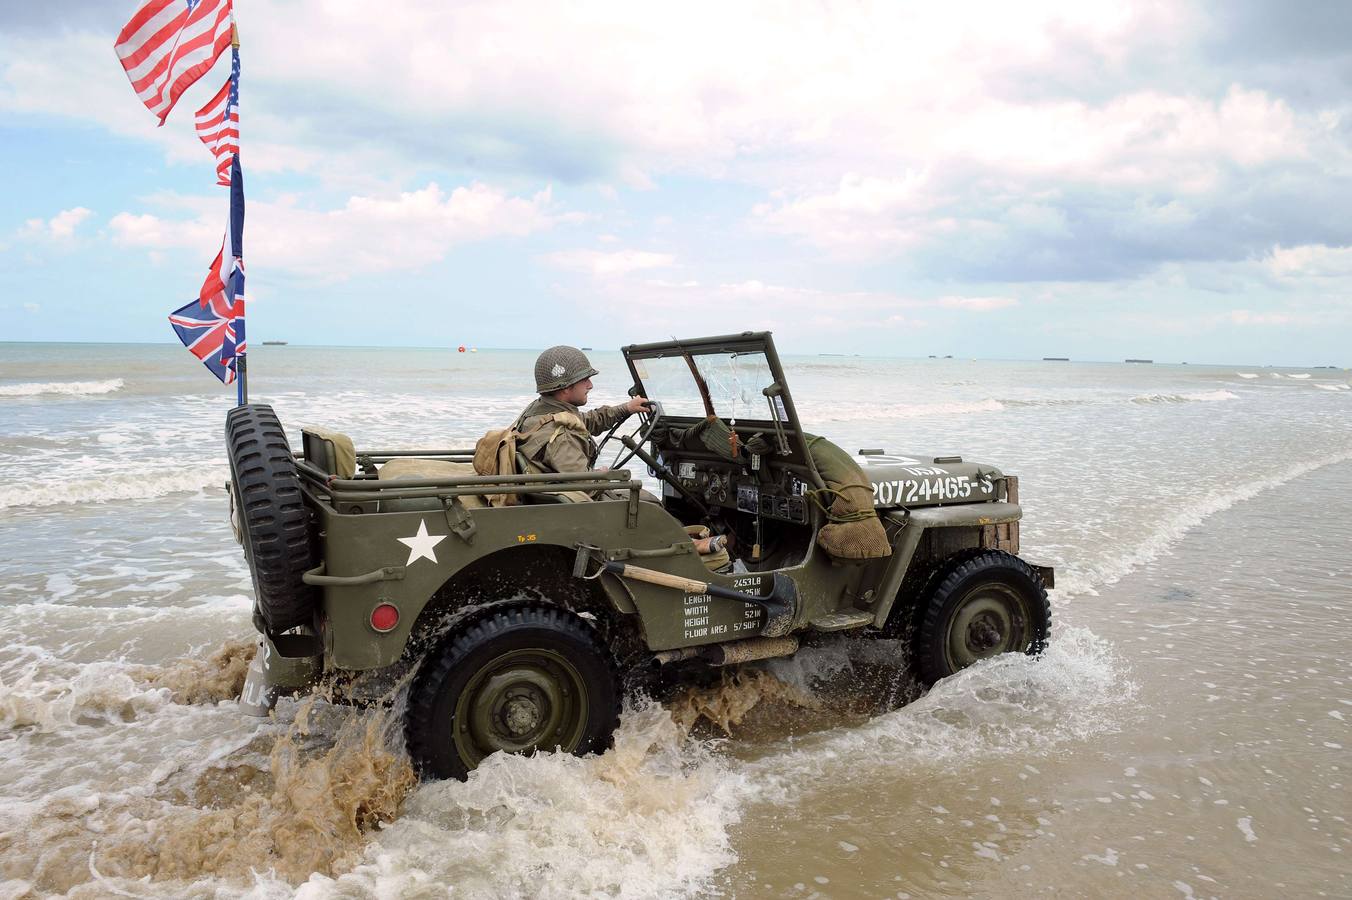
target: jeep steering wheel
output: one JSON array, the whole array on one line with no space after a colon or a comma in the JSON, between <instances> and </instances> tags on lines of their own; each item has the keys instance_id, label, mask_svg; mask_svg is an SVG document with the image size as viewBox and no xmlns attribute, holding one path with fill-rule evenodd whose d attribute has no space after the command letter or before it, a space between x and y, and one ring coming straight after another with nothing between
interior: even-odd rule
<instances>
[{"instance_id":1,"label":"jeep steering wheel","mask_svg":"<svg viewBox=\"0 0 1352 900\"><path fill-rule=\"evenodd\" d=\"M649 401L649 406L637 413L638 423L624 435L617 435L618 430L628 419L623 419L615 423L597 445L597 459L600 459L606 445L613 440L620 441L620 446L613 461L607 468L611 470L623 469L635 455L636 451L625 447L625 438L631 439L635 446L642 446L648 440L661 417L660 406L654 401Z\"/></svg>"}]
</instances>

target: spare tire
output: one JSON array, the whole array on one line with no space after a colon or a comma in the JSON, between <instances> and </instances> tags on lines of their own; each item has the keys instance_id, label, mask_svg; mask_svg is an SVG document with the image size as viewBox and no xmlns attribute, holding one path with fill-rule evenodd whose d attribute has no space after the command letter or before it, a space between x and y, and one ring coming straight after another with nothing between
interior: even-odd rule
<instances>
[{"instance_id":1,"label":"spare tire","mask_svg":"<svg viewBox=\"0 0 1352 900\"><path fill-rule=\"evenodd\" d=\"M304 583L302 574L318 565L316 542L309 511L304 504L293 456L280 422L270 405L248 404L230 410L226 418L226 441L231 469L231 487L237 507L240 536L250 568L255 591L255 624L271 638L296 626L312 624L319 597L318 589Z\"/></svg>"}]
</instances>

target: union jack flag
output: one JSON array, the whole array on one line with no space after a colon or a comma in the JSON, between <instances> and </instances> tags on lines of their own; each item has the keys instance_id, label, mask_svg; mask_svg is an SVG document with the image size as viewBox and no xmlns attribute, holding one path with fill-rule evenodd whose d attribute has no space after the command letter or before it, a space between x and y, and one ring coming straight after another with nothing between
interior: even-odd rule
<instances>
[{"instance_id":1,"label":"union jack flag","mask_svg":"<svg viewBox=\"0 0 1352 900\"><path fill-rule=\"evenodd\" d=\"M233 154L239 153L239 86L240 66L238 48L232 51L231 74L219 92L195 114L195 127L200 138L216 157L218 184L229 186Z\"/></svg>"},{"instance_id":2,"label":"union jack flag","mask_svg":"<svg viewBox=\"0 0 1352 900\"><path fill-rule=\"evenodd\" d=\"M245 356L247 351L245 332L244 294L245 274L241 261L232 278L232 289L234 317L231 326L227 331L222 346L221 361L230 371L231 375L229 383L234 380L239 358Z\"/></svg>"},{"instance_id":3,"label":"union jack flag","mask_svg":"<svg viewBox=\"0 0 1352 900\"><path fill-rule=\"evenodd\" d=\"M115 40L115 50L138 97L162 124L183 92L210 69L231 40L233 17L232 0L145 0Z\"/></svg>"},{"instance_id":4,"label":"union jack flag","mask_svg":"<svg viewBox=\"0 0 1352 900\"><path fill-rule=\"evenodd\" d=\"M230 384L235 381L236 373L235 357L242 352L244 340L243 299L228 303L222 298L214 298L206 305L195 299L169 315L168 319L182 343L223 383ZM242 291L242 275L239 283ZM229 347L229 359L225 358Z\"/></svg>"}]
</instances>

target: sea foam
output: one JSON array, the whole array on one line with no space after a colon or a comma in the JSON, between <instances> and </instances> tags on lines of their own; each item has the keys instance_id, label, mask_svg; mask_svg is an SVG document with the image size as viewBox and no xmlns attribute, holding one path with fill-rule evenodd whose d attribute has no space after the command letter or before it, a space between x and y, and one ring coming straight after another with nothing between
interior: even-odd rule
<instances>
[{"instance_id":1,"label":"sea foam","mask_svg":"<svg viewBox=\"0 0 1352 900\"><path fill-rule=\"evenodd\" d=\"M224 484L228 477L228 470L214 466L201 466L189 462L173 464L180 467L152 474L142 472L110 474L102 477L80 477L49 483L38 482L0 487L0 508L41 507L68 504L147 499L182 492L196 492ZM83 474L77 466L70 466L74 474Z\"/></svg>"},{"instance_id":2,"label":"sea foam","mask_svg":"<svg viewBox=\"0 0 1352 900\"><path fill-rule=\"evenodd\" d=\"M641 702L627 710L613 748L601 756L579 758L560 753L542 753L530 758L499 754L486 759L464 783L452 780L423 784L409 798L399 819L375 834L362 863L340 877L316 876L300 889L296 897L409 896L434 885L451 885L465 897L597 897L656 898L688 895L708 886L714 874L735 860L730 834L748 794L748 783L700 742L689 740L661 706Z\"/></svg>"},{"instance_id":3,"label":"sea foam","mask_svg":"<svg viewBox=\"0 0 1352 900\"><path fill-rule=\"evenodd\" d=\"M1148 538L1083 570L1068 568L1057 573L1058 588L1057 595L1061 601L1080 593L1093 594L1098 586L1113 584L1139 567L1157 558L1191 530L1213 515L1251 498L1323 467L1352 460L1352 450L1290 466L1269 477L1249 481L1204 497L1188 500L1186 508L1161 522Z\"/></svg>"},{"instance_id":4,"label":"sea foam","mask_svg":"<svg viewBox=\"0 0 1352 900\"><path fill-rule=\"evenodd\" d=\"M1219 389L1213 391L1139 395L1132 398L1132 402L1139 403L1176 403L1199 402L1218 402L1239 399L1239 396L1227 390Z\"/></svg>"},{"instance_id":5,"label":"sea foam","mask_svg":"<svg viewBox=\"0 0 1352 900\"><path fill-rule=\"evenodd\" d=\"M46 394L69 395L96 395L112 393L122 389L125 382L121 379L108 379L99 381L24 383L5 385L0 385L0 397L28 397Z\"/></svg>"}]
</instances>

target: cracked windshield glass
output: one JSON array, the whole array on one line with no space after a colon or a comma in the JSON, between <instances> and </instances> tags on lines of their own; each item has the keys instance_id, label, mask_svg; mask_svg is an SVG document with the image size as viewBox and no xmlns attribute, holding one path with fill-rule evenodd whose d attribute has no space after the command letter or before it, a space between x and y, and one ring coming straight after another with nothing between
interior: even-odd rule
<instances>
[{"instance_id":1,"label":"cracked windshield glass","mask_svg":"<svg viewBox=\"0 0 1352 900\"><path fill-rule=\"evenodd\" d=\"M766 420L770 414L767 398L761 392L775 381L765 354L760 352L730 353L695 354L690 357L706 383L715 414L727 420L749 419ZM697 384L686 357L676 356L633 360L646 396L661 403L666 415L701 417L707 415Z\"/></svg>"}]
</instances>

